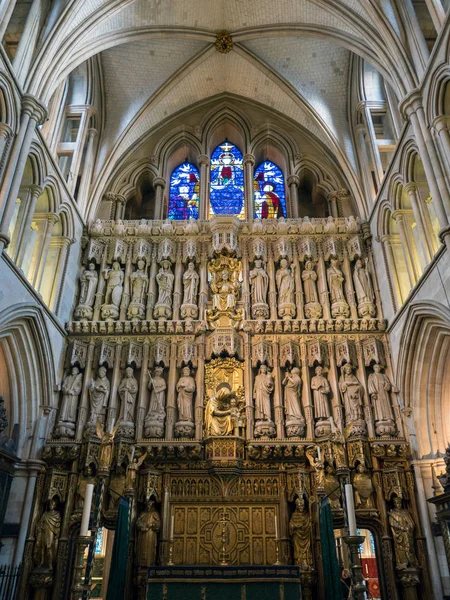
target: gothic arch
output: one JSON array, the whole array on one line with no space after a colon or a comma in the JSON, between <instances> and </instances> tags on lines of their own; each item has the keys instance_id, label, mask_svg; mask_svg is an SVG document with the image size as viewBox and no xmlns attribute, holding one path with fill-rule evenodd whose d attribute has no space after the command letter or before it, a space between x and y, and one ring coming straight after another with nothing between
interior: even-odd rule
<instances>
[{"instance_id":1,"label":"gothic arch","mask_svg":"<svg viewBox=\"0 0 450 600\"><path fill-rule=\"evenodd\" d=\"M19 123L20 109L20 100L14 86L11 82L9 77L4 71L0 71L0 122L9 126L14 133L17 131Z\"/></svg>"},{"instance_id":2,"label":"gothic arch","mask_svg":"<svg viewBox=\"0 0 450 600\"><path fill-rule=\"evenodd\" d=\"M150 163L147 157L146 157L138 161L135 161L130 165L125 168L117 170L113 181L109 187L109 189L112 193L121 195L128 199L134 194L139 182L143 177L147 177L152 180L159 175L156 166Z\"/></svg>"}]
</instances>

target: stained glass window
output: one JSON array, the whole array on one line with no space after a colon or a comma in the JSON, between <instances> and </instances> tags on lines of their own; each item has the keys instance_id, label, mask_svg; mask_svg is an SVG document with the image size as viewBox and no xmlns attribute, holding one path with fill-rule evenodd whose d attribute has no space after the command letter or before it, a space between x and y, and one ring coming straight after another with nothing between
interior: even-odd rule
<instances>
[{"instance_id":1,"label":"stained glass window","mask_svg":"<svg viewBox=\"0 0 450 600\"><path fill-rule=\"evenodd\" d=\"M221 214L235 215L241 219L245 219L244 194L244 175L243 158L239 149L231 143L226 140L216 148L212 154L211 159L210 188L210 216Z\"/></svg>"},{"instance_id":2,"label":"stained glass window","mask_svg":"<svg viewBox=\"0 0 450 600\"><path fill-rule=\"evenodd\" d=\"M104 530L102 527L98 529L95 545L95 553L96 555L100 555L104 552L102 552L103 546L103 538Z\"/></svg>"},{"instance_id":3,"label":"stained glass window","mask_svg":"<svg viewBox=\"0 0 450 600\"><path fill-rule=\"evenodd\" d=\"M168 218L178 220L186 220L192 217L198 220L200 174L196 167L190 163L185 162L172 171L170 183Z\"/></svg>"},{"instance_id":4,"label":"stained glass window","mask_svg":"<svg viewBox=\"0 0 450 600\"><path fill-rule=\"evenodd\" d=\"M254 180L254 217L262 219L273 218L286 217L286 204L284 178L282 171L277 165L270 161L265 161L259 165L255 171Z\"/></svg>"}]
</instances>

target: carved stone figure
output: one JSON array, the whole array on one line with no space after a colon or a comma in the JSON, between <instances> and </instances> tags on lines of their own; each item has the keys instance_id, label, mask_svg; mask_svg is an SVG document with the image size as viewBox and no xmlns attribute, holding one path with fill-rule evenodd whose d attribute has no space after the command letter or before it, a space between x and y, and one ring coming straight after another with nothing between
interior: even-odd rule
<instances>
[{"instance_id":1,"label":"carved stone figure","mask_svg":"<svg viewBox=\"0 0 450 600\"><path fill-rule=\"evenodd\" d=\"M256 423L254 433L255 437L268 436L275 436L275 427L271 417L271 396L274 390L274 380L266 365L260 366L258 375L255 378L253 393L255 404L255 415Z\"/></svg>"},{"instance_id":2,"label":"carved stone figure","mask_svg":"<svg viewBox=\"0 0 450 600\"><path fill-rule=\"evenodd\" d=\"M161 267L156 277L159 289L158 299L154 309L154 317L160 320L170 319L172 315L172 294L174 282L174 276L171 270L171 263L167 260L163 260L161 263Z\"/></svg>"},{"instance_id":3,"label":"carved stone figure","mask_svg":"<svg viewBox=\"0 0 450 600\"><path fill-rule=\"evenodd\" d=\"M327 277L331 299L331 313L334 318L347 318L350 313L348 304L345 299L343 290L344 276L342 272L339 268L339 261L336 259L332 259L330 267L327 270Z\"/></svg>"},{"instance_id":4,"label":"carved stone figure","mask_svg":"<svg viewBox=\"0 0 450 600\"><path fill-rule=\"evenodd\" d=\"M295 315L294 293L295 287L294 277L291 269L289 268L287 259L283 258L280 262L280 266L276 274L276 281L278 292L278 315L285 320L291 320Z\"/></svg>"},{"instance_id":5,"label":"carved stone figure","mask_svg":"<svg viewBox=\"0 0 450 600\"><path fill-rule=\"evenodd\" d=\"M394 507L389 511L388 518L393 538L396 563L396 568L400 570L409 567L416 567L418 564L414 548L414 536L415 524L413 519L408 510L402 508L402 501L400 497L394 495L393 500Z\"/></svg>"},{"instance_id":6,"label":"carved stone figure","mask_svg":"<svg viewBox=\"0 0 450 600\"><path fill-rule=\"evenodd\" d=\"M396 428L391 403L390 392L392 388L392 384L386 374L381 373L381 365L374 364L374 372L368 375L368 389L374 411L375 427L377 435L384 436L391 436L396 434Z\"/></svg>"},{"instance_id":7,"label":"carved stone figure","mask_svg":"<svg viewBox=\"0 0 450 600\"><path fill-rule=\"evenodd\" d=\"M137 535L136 552L137 565L140 567L147 567L156 564L156 554L158 534L161 526L159 515L152 500L146 502L144 511L138 518L136 522Z\"/></svg>"},{"instance_id":8,"label":"carved stone figure","mask_svg":"<svg viewBox=\"0 0 450 600\"><path fill-rule=\"evenodd\" d=\"M198 234L199 232L199 227L197 221L194 217L190 216L187 224L184 229L185 233L188 234Z\"/></svg>"},{"instance_id":9,"label":"carved stone figure","mask_svg":"<svg viewBox=\"0 0 450 600\"><path fill-rule=\"evenodd\" d=\"M62 384L62 397L61 408L57 425L55 431L55 437L67 437L71 438L75 436L75 426L77 415L78 401L82 388L82 380L83 376L79 371L78 367L74 366L71 371L71 375L67 375Z\"/></svg>"},{"instance_id":10,"label":"carved stone figure","mask_svg":"<svg viewBox=\"0 0 450 600\"><path fill-rule=\"evenodd\" d=\"M164 436L165 404L165 398L167 386L163 376L163 367L155 367L153 374L152 376L149 370L149 376L148 389L151 390L149 409L144 421L144 433L146 437L156 437L160 438Z\"/></svg>"},{"instance_id":11,"label":"carved stone figure","mask_svg":"<svg viewBox=\"0 0 450 600\"><path fill-rule=\"evenodd\" d=\"M196 384L194 379L191 375L190 368L185 366L182 370L182 374L176 386L177 393L178 421L175 426L175 432L178 437L193 437L194 433L193 408L193 399L196 388Z\"/></svg>"},{"instance_id":12,"label":"carved stone figure","mask_svg":"<svg viewBox=\"0 0 450 600\"><path fill-rule=\"evenodd\" d=\"M374 487L370 476L367 472L365 465L360 462L356 468L356 473L353 478L353 486L355 490L355 502L356 508L372 508L373 506L372 495L374 491Z\"/></svg>"},{"instance_id":13,"label":"carved stone figure","mask_svg":"<svg viewBox=\"0 0 450 600\"><path fill-rule=\"evenodd\" d=\"M236 423L236 415L230 402L230 389L227 384L223 384L208 400L205 409L205 436L225 436L230 435L234 432Z\"/></svg>"},{"instance_id":14,"label":"carved stone figure","mask_svg":"<svg viewBox=\"0 0 450 600\"><path fill-rule=\"evenodd\" d=\"M363 409L363 401L364 389L354 373L352 363L345 363L341 370L341 376L339 380L339 388L342 394L346 421L346 426L351 425L351 429L353 433L364 433L366 428L364 420Z\"/></svg>"},{"instance_id":15,"label":"carved stone figure","mask_svg":"<svg viewBox=\"0 0 450 600\"><path fill-rule=\"evenodd\" d=\"M59 540L61 524L61 517L59 511L56 510L56 502L54 498L49 501L49 508L41 517L36 526L35 535L35 543L33 551L33 559L37 567L44 567L52 571L55 562Z\"/></svg>"},{"instance_id":16,"label":"carved stone figure","mask_svg":"<svg viewBox=\"0 0 450 600\"><path fill-rule=\"evenodd\" d=\"M79 303L75 311L75 318L84 321L92 319L93 314L93 310L92 308L94 304L98 281L98 275L94 263L89 263L88 268L81 273L80 280L80 290Z\"/></svg>"},{"instance_id":17,"label":"carved stone figure","mask_svg":"<svg viewBox=\"0 0 450 600\"><path fill-rule=\"evenodd\" d=\"M118 420L122 434L128 433L132 436L134 432L134 416L138 387L138 383L134 375L134 371L132 367L127 367L125 370L125 376L122 380L118 388L118 394L121 400L121 405Z\"/></svg>"},{"instance_id":18,"label":"carved stone figure","mask_svg":"<svg viewBox=\"0 0 450 600\"><path fill-rule=\"evenodd\" d=\"M306 508L304 497L297 497L295 501L296 507L289 523L289 531L292 541L295 564L307 569L312 568L313 564L311 545L312 520Z\"/></svg>"},{"instance_id":19,"label":"carved stone figure","mask_svg":"<svg viewBox=\"0 0 450 600\"><path fill-rule=\"evenodd\" d=\"M307 319L319 319L322 315L322 307L318 298L316 283L318 277L313 267L313 263L311 261L307 261L301 275L303 283L305 298L305 314Z\"/></svg>"},{"instance_id":20,"label":"carved stone figure","mask_svg":"<svg viewBox=\"0 0 450 600\"><path fill-rule=\"evenodd\" d=\"M267 319L269 316L269 308L267 304L267 296L269 281L268 275L265 270L261 259L256 259L255 262L254 267L249 273L249 277L251 288L252 312L252 318L257 319Z\"/></svg>"},{"instance_id":21,"label":"carved stone figure","mask_svg":"<svg viewBox=\"0 0 450 600\"><path fill-rule=\"evenodd\" d=\"M90 407L90 416L88 422L88 426L92 426L95 427L98 419L104 415L104 412L108 404L110 389L110 384L106 376L108 370L102 366L98 369L97 378L92 381L89 387Z\"/></svg>"},{"instance_id":22,"label":"carved stone figure","mask_svg":"<svg viewBox=\"0 0 450 600\"><path fill-rule=\"evenodd\" d=\"M181 308L181 317L188 320L196 319L198 315L197 295L199 280L199 276L195 269L195 266L193 262L189 262L188 267L183 276L183 288L184 286L183 302Z\"/></svg>"},{"instance_id":23,"label":"carved stone figure","mask_svg":"<svg viewBox=\"0 0 450 600\"><path fill-rule=\"evenodd\" d=\"M114 261L111 269L106 269L104 272L104 277L107 282L107 286L105 296L105 301L101 308L102 320L113 320L118 318L121 299L123 291L123 286L124 274L120 267L120 262Z\"/></svg>"},{"instance_id":24,"label":"carved stone figure","mask_svg":"<svg viewBox=\"0 0 450 600\"><path fill-rule=\"evenodd\" d=\"M321 366L317 366L315 369L315 374L311 380L311 387L313 394L314 415L316 420L315 433L317 437L320 437L327 434L331 431L331 426L329 421L330 411L328 397L330 393L330 386L328 380L323 374L323 370Z\"/></svg>"},{"instance_id":25,"label":"carved stone figure","mask_svg":"<svg viewBox=\"0 0 450 600\"><path fill-rule=\"evenodd\" d=\"M358 259L355 264L353 278L358 304L358 312L360 317L363 318L375 317L376 313L375 304L374 305L375 298L369 272L363 265L362 261Z\"/></svg>"},{"instance_id":26,"label":"carved stone figure","mask_svg":"<svg viewBox=\"0 0 450 600\"><path fill-rule=\"evenodd\" d=\"M287 371L284 379L282 383L284 387L284 407L286 418L285 424L287 437L299 436L303 437L305 433L305 420L301 410L301 389L302 381L300 375L300 371L298 367L293 367L291 371Z\"/></svg>"},{"instance_id":27,"label":"carved stone figure","mask_svg":"<svg viewBox=\"0 0 450 600\"><path fill-rule=\"evenodd\" d=\"M144 260L139 260L137 264L137 270L130 274L131 300L128 309L128 318L131 320L142 320L145 315L145 296L148 285L148 276L145 271L146 266Z\"/></svg>"}]
</instances>

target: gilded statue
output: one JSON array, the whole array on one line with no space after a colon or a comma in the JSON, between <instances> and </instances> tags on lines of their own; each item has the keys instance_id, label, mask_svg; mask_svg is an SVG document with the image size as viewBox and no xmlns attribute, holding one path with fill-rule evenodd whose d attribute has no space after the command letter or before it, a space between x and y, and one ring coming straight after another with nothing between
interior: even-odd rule
<instances>
[{"instance_id":1,"label":"gilded statue","mask_svg":"<svg viewBox=\"0 0 450 600\"><path fill-rule=\"evenodd\" d=\"M356 472L353 478L353 486L355 490L355 502L356 508L372 508L373 504L372 495L374 491L374 487L369 473L368 475L367 469L363 463L359 463L356 468Z\"/></svg>"},{"instance_id":2,"label":"gilded statue","mask_svg":"<svg viewBox=\"0 0 450 600\"><path fill-rule=\"evenodd\" d=\"M138 383L134 375L134 371L132 367L128 366L125 370L125 376L122 380L118 388L118 393L121 400L121 406L118 421L125 423L134 423L134 415L136 400L138 389Z\"/></svg>"},{"instance_id":3,"label":"gilded statue","mask_svg":"<svg viewBox=\"0 0 450 600\"><path fill-rule=\"evenodd\" d=\"M58 421L55 432L55 435L59 437L74 437L75 433L75 426L77 415L78 401L82 388L82 383L83 375L75 365L71 370L71 373L65 377L62 386L62 397L61 408Z\"/></svg>"},{"instance_id":4,"label":"gilded statue","mask_svg":"<svg viewBox=\"0 0 450 600\"><path fill-rule=\"evenodd\" d=\"M407 509L402 508L402 499L397 496L393 496L393 507L389 512L388 518L393 538L396 562L397 569L404 569L408 567L416 567L418 564L414 548L414 536L415 524L411 515Z\"/></svg>"},{"instance_id":5,"label":"gilded statue","mask_svg":"<svg viewBox=\"0 0 450 600\"><path fill-rule=\"evenodd\" d=\"M331 508L336 509L340 508L341 491L339 482L336 476L335 471L331 465L325 466L325 472L323 482L323 486L326 493L329 498Z\"/></svg>"},{"instance_id":6,"label":"gilded statue","mask_svg":"<svg viewBox=\"0 0 450 600\"><path fill-rule=\"evenodd\" d=\"M305 568L312 568L313 562L311 543L312 521L306 506L303 496L296 498L295 502L296 506L289 523L289 532L292 540L295 564Z\"/></svg>"},{"instance_id":7,"label":"gilded statue","mask_svg":"<svg viewBox=\"0 0 450 600\"><path fill-rule=\"evenodd\" d=\"M37 567L44 567L52 570L56 559L61 525L61 516L58 510L56 510L56 502L54 498L49 501L49 508L41 517L36 526L35 535L35 543L33 551L33 559Z\"/></svg>"},{"instance_id":8,"label":"gilded statue","mask_svg":"<svg viewBox=\"0 0 450 600\"><path fill-rule=\"evenodd\" d=\"M231 394L231 390L228 384L224 383L218 386L215 394L211 395L206 404L205 409L204 423L206 436L225 436L233 434L238 423L240 412L237 407L236 400Z\"/></svg>"},{"instance_id":9,"label":"gilded statue","mask_svg":"<svg viewBox=\"0 0 450 600\"><path fill-rule=\"evenodd\" d=\"M100 471L109 471L112 461L114 448L113 447L114 438L117 431L119 427L119 423L116 424L113 429L112 432L104 431L102 426L97 420L96 427L96 431L97 435L101 442L99 451L98 462L98 466Z\"/></svg>"},{"instance_id":10,"label":"gilded statue","mask_svg":"<svg viewBox=\"0 0 450 600\"><path fill-rule=\"evenodd\" d=\"M137 535L136 550L137 565L140 567L147 567L156 564L156 554L158 535L161 525L160 518L152 500L146 502L144 511L138 518L136 522Z\"/></svg>"},{"instance_id":11,"label":"gilded statue","mask_svg":"<svg viewBox=\"0 0 450 600\"><path fill-rule=\"evenodd\" d=\"M89 387L90 407L90 415L88 423L89 427L95 425L99 417L107 407L110 390L110 384L107 378L107 369L103 366L99 367L96 379L92 381Z\"/></svg>"},{"instance_id":12,"label":"gilded statue","mask_svg":"<svg viewBox=\"0 0 450 600\"><path fill-rule=\"evenodd\" d=\"M76 507L78 510L82 510L84 503L86 488L87 484L95 484L96 479L93 466L94 465L90 464L86 466L83 475L79 477L77 486L76 503Z\"/></svg>"},{"instance_id":13,"label":"gilded statue","mask_svg":"<svg viewBox=\"0 0 450 600\"><path fill-rule=\"evenodd\" d=\"M241 263L237 259L222 255L210 261L208 268L210 273L210 287L212 294L212 309L207 311L207 317L210 325L225 316L232 320L234 326L242 320L242 309L237 309L237 304L241 288Z\"/></svg>"},{"instance_id":14,"label":"gilded statue","mask_svg":"<svg viewBox=\"0 0 450 600\"><path fill-rule=\"evenodd\" d=\"M260 366L259 372L255 379L253 396L255 400L255 418L258 420L271 420L271 398L274 388L274 380L272 375L268 371L268 367L264 364Z\"/></svg>"},{"instance_id":15,"label":"gilded statue","mask_svg":"<svg viewBox=\"0 0 450 600\"><path fill-rule=\"evenodd\" d=\"M147 456L147 452L143 453L140 457L135 457L135 448L133 447L130 451L128 456L129 462L126 469L125 485L125 489L127 493L136 491L137 478L138 470L145 460Z\"/></svg>"},{"instance_id":16,"label":"gilded statue","mask_svg":"<svg viewBox=\"0 0 450 600\"><path fill-rule=\"evenodd\" d=\"M366 267L364 267L361 259L358 259L355 264L353 279L356 295L358 302L358 310L359 316L363 318L372 317L376 316L376 311L374 302L375 298L369 273Z\"/></svg>"}]
</instances>

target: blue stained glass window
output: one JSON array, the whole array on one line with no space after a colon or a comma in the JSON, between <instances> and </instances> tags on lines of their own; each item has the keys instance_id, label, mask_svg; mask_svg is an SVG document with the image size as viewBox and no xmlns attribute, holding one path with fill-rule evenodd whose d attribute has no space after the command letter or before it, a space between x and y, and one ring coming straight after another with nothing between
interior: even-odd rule
<instances>
[{"instance_id":1,"label":"blue stained glass window","mask_svg":"<svg viewBox=\"0 0 450 600\"><path fill-rule=\"evenodd\" d=\"M103 536L104 530L102 527L98 529L95 545L95 555L102 554Z\"/></svg>"},{"instance_id":2,"label":"blue stained glass window","mask_svg":"<svg viewBox=\"0 0 450 600\"><path fill-rule=\"evenodd\" d=\"M265 161L259 165L255 171L254 178L254 217L259 219L286 217L286 204L284 178L282 171L277 165L270 161Z\"/></svg>"},{"instance_id":3,"label":"blue stained glass window","mask_svg":"<svg viewBox=\"0 0 450 600\"><path fill-rule=\"evenodd\" d=\"M235 215L241 219L245 219L244 194L244 171L242 154L236 146L226 140L216 148L212 154L211 159L210 188L210 216L221 214Z\"/></svg>"},{"instance_id":4,"label":"blue stained glass window","mask_svg":"<svg viewBox=\"0 0 450 600\"><path fill-rule=\"evenodd\" d=\"M200 174L196 167L190 163L185 162L172 171L170 183L168 218L178 220L186 220L192 217L198 220Z\"/></svg>"}]
</instances>

